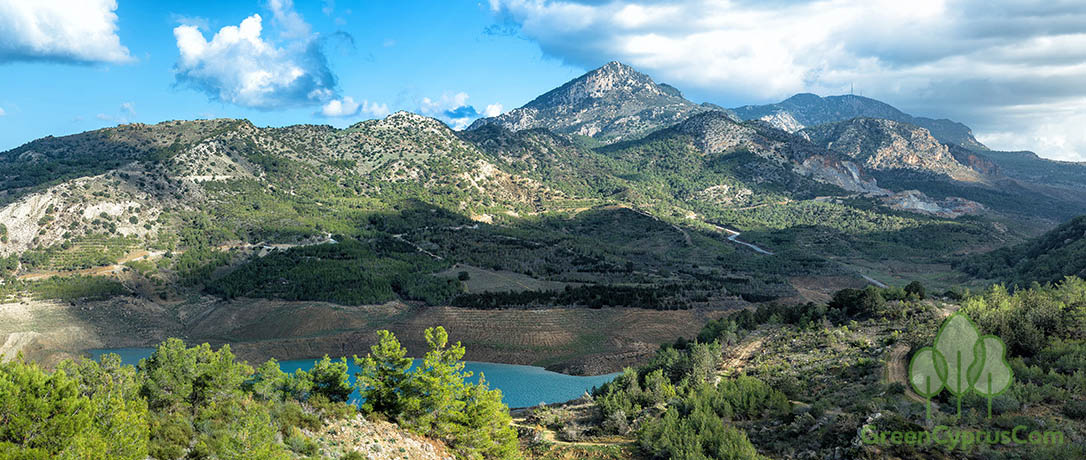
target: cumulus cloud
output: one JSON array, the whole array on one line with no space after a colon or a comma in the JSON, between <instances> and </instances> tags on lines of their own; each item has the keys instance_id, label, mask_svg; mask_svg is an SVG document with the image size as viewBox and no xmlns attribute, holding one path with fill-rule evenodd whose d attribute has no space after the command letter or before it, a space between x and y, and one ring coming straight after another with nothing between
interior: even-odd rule
<instances>
[{"instance_id":1,"label":"cumulus cloud","mask_svg":"<svg viewBox=\"0 0 1086 460\"><path fill-rule=\"evenodd\" d=\"M498 24L538 43L544 53L576 67L591 68L616 58L701 97L726 105L773 102L798 92L845 94L852 84L866 96L879 98L917 115L953 117L970 125L996 148L1012 148L1010 141L1031 138L1039 154L1086 159L1086 139L1060 127L1067 119L1086 120L1086 103L1077 96L1086 93L1086 2L958 0L882 0L720 1L692 0L665 2L653 0L489 0Z\"/></svg>"},{"instance_id":2,"label":"cumulus cloud","mask_svg":"<svg viewBox=\"0 0 1086 460\"><path fill-rule=\"evenodd\" d=\"M504 110L503 105L499 103L487 105L483 113L484 117L493 117L501 114Z\"/></svg>"},{"instance_id":3,"label":"cumulus cloud","mask_svg":"<svg viewBox=\"0 0 1086 460\"><path fill-rule=\"evenodd\" d=\"M132 102L123 102L120 106L120 111L125 114L129 116L133 116L136 114L135 109L135 104Z\"/></svg>"},{"instance_id":4,"label":"cumulus cloud","mask_svg":"<svg viewBox=\"0 0 1086 460\"><path fill-rule=\"evenodd\" d=\"M6 112L1 106L0 108L0 117L5 116L6 116Z\"/></svg>"},{"instance_id":5,"label":"cumulus cloud","mask_svg":"<svg viewBox=\"0 0 1086 460\"><path fill-rule=\"evenodd\" d=\"M246 107L266 110L326 103L336 97L336 80L321 49L321 40L292 8L290 0L273 0L269 3L272 13L272 21L279 31L280 42L263 37L263 18L257 13L243 20L240 25L223 27L208 41L197 26L182 24L173 29L180 55L175 67L177 83L205 92L211 99Z\"/></svg>"},{"instance_id":6,"label":"cumulus cloud","mask_svg":"<svg viewBox=\"0 0 1086 460\"><path fill-rule=\"evenodd\" d=\"M459 130L466 128L475 119L486 116L493 116L501 113L502 104L489 104L484 111L480 112L473 106L466 104L470 96L465 92L452 93L444 93L438 100L425 97L421 100L419 111L423 114L443 121L454 129Z\"/></svg>"},{"instance_id":7,"label":"cumulus cloud","mask_svg":"<svg viewBox=\"0 0 1086 460\"><path fill-rule=\"evenodd\" d=\"M133 60L128 49L121 44L117 31L116 0L61 0L43 1L0 0L0 62L45 60L50 61L84 63L125 63Z\"/></svg>"},{"instance_id":8,"label":"cumulus cloud","mask_svg":"<svg viewBox=\"0 0 1086 460\"><path fill-rule=\"evenodd\" d=\"M360 103L356 102L352 97L347 96L340 99L332 99L323 106L318 114L327 117L348 117L360 114L366 114L375 117L382 117L386 116L390 113L387 104L374 103L364 100Z\"/></svg>"}]
</instances>

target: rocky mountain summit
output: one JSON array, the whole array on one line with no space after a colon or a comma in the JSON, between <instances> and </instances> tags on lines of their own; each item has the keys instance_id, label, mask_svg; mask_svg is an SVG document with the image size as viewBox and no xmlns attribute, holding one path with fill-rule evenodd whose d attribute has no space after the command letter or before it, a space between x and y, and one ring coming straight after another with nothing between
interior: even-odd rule
<instances>
[{"instance_id":1,"label":"rocky mountain summit","mask_svg":"<svg viewBox=\"0 0 1086 460\"><path fill-rule=\"evenodd\" d=\"M472 130L494 123L513 131L537 128L545 128L556 133L589 137L608 143L637 138L656 129L674 124L695 113L711 110L710 106L696 104L684 98L679 90L669 85L655 82L648 76L623 63L611 62L536 98L524 106L494 117L476 120L468 129Z\"/></svg>"},{"instance_id":2,"label":"rocky mountain summit","mask_svg":"<svg viewBox=\"0 0 1086 460\"><path fill-rule=\"evenodd\" d=\"M988 150L985 146L975 139L970 128L963 124L947 119L934 119L909 115L890 105L874 99L853 95L846 95L822 97L808 93L801 93L793 96L779 103L764 105L747 105L733 109L734 113L743 120L757 119L766 121L779 128L789 132L796 132L807 127L848 120L859 117L885 119L914 125L926 129L941 142L974 150Z\"/></svg>"}]
</instances>

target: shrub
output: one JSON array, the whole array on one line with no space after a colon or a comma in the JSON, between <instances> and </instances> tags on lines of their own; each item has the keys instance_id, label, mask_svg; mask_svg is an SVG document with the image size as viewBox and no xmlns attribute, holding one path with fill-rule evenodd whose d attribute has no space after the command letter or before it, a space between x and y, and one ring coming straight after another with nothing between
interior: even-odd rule
<instances>
[{"instance_id":1,"label":"shrub","mask_svg":"<svg viewBox=\"0 0 1086 460\"><path fill-rule=\"evenodd\" d=\"M1063 409L1063 413L1072 419L1081 420L1086 420L1086 401L1080 400L1073 400L1064 404Z\"/></svg>"},{"instance_id":2,"label":"shrub","mask_svg":"<svg viewBox=\"0 0 1086 460\"><path fill-rule=\"evenodd\" d=\"M926 299L926 291L924 286L918 281L913 281L904 287L905 292L911 297L920 300Z\"/></svg>"}]
</instances>

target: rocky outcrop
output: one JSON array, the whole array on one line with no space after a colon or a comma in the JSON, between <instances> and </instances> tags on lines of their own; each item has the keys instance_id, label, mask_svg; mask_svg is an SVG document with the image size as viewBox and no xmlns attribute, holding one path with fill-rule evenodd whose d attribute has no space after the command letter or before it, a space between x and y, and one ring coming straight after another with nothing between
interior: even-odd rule
<instances>
[{"instance_id":1,"label":"rocky outcrop","mask_svg":"<svg viewBox=\"0 0 1086 460\"><path fill-rule=\"evenodd\" d=\"M951 218L967 215L977 214L985 210L984 206L979 203L959 197L951 197L941 200L935 200L930 198L922 192L915 190L908 190L882 198L882 201L888 206L893 209L916 212Z\"/></svg>"},{"instance_id":2,"label":"rocky outcrop","mask_svg":"<svg viewBox=\"0 0 1086 460\"><path fill-rule=\"evenodd\" d=\"M977 182L981 180L980 174L957 161L950 148L938 141L927 130L911 125L884 119L858 118L843 122L827 124L805 129L803 133L814 143L859 162L867 169L877 171L908 170L943 175L958 181Z\"/></svg>"},{"instance_id":3,"label":"rocky outcrop","mask_svg":"<svg viewBox=\"0 0 1086 460\"><path fill-rule=\"evenodd\" d=\"M815 155L803 160L795 170L820 182L834 185L851 192L873 195L886 195L892 192L879 187L876 180L866 175L861 167L852 161L842 160L833 156Z\"/></svg>"}]
</instances>

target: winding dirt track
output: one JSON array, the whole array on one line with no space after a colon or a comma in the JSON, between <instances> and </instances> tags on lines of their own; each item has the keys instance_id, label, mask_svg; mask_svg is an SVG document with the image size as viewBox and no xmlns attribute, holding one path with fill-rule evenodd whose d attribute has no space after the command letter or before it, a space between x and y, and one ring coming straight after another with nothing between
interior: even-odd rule
<instances>
[{"instance_id":1,"label":"winding dirt track","mask_svg":"<svg viewBox=\"0 0 1086 460\"><path fill-rule=\"evenodd\" d=\"M908 351L908 346L902 343L895 346L892 350L887 364L886 379L889 383L897 382L905 385L905 394L908 398L921 403L926 403L927 400L914 392L907 378L907 364L905 358Z\"/></svg>"},{"instance_id":2,"label":"winding dirt track","mask_svg":"<svg viewBox=\"0 0 1086 460\"><path fill-rule=\"evenodd\" d=\"M751 339L736 349L731 353L731 357L724 360L720 367L720 375L728 375L740 372L746 363L753 355L757 351L761 348L766 337L758 336Z\"/></svg>"},{"instance_id":3,"label":"winding dirt track","mask_svg":"<svg viewBox=\"0 0 1086 460\"><path fill-rule=\"evenodd\" d=\"M912 387L908 380L908 367L909 363L905 359L909 349L907 345L903 343L898 343L891 351L887 364L886 375L886 381L889 383L897 382L905 385L905 394L908 398L921 403L925 403L928 401L913 391ZM944 305L944 306L937 307L939 316L945 318L952 314L955 309ZM932 404L933 409L936 407L934 402Z\"/></svg>"}]
</instances>

